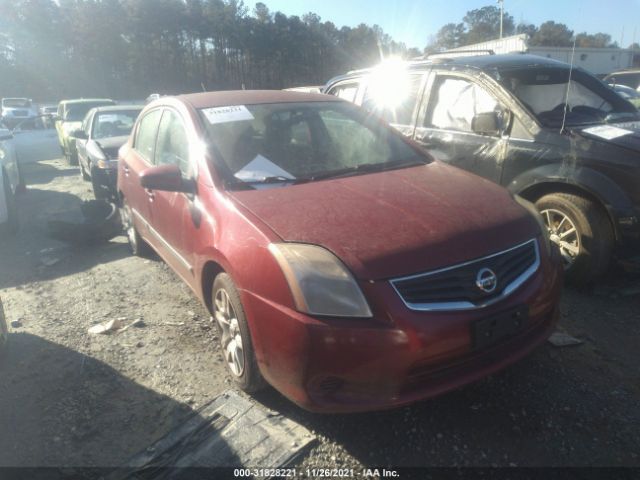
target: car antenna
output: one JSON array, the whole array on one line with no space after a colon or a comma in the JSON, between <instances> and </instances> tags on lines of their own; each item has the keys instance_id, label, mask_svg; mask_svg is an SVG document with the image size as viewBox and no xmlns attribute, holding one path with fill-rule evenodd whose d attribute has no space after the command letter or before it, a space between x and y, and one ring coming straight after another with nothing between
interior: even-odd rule
<instances>
[{"instance_id":1,"label":"car antenna","mask_svg":"<svg viewBox=\"0 0 640 480\"><path fill-rule=\"evenodd\" d=\"M565 95L564 108L562 123L559 134L562 134L564 130L566 119L567 111L569 106L568 103L572 74L574 62L574 58L576 43L577 35L574 35L572 50L570 64L569 76Z\"/></svg>"}]
</instances>

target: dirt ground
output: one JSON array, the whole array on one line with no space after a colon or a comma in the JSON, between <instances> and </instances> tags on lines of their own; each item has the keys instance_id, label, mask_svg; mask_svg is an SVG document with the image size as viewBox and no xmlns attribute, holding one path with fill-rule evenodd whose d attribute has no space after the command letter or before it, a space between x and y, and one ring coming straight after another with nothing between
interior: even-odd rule
<instances>
[{"instance_id":1,"label":"dirt ground","mask_svg":"<svg viewBox=\"0 0 640 480\"><path fill-rule=\"evenodd\" d=\"M23 165L28 188L19 198L21 231L0 245L0 293L10 325L10 349L0 365L0 466L117 466L181 422L191 412L231 386L217 347L215 324L187 287L157 258L142 259L130 256L124 237L91 246L75 247L48 237L47 221L54 218L80 218L80 200L92 198L89 184L81 180L77 169L57 159ZM252 399L306 426L318 436L318 443L296 464L304 474L306 467L441 466L640 466L640 276L614 269L593 291L565 290L560 329L583 341L582 345L560 348L547 344L508 370L452 393L408 407L384 412L352 415L321 415L304 412L271 389L257 395ZM118 319L125 325L142 318L142 325L112 335L89 335L86 330L95 323Z\"/></svg>"}]
</instances>

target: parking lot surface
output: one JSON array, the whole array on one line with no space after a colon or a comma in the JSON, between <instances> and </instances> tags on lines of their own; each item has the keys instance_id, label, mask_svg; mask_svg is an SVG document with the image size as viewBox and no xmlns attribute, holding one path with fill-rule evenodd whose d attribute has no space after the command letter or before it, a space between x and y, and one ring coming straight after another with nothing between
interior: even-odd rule
<instances>
[{"instance_id":1,"label":"parking lot surface","mask_svg":"<svg viewBox=\"0 0 640 480\"><path fill-rule=\"evenodd\" d=\"M17 236L3 242L0 249L0 292L11 331L9 352L0 365L0 432L12 432L0 436L0 466L117 466L182 422L188 414L231 386L218 346L216 327L206 311L174 273L160 259L131 257L124 236L91 245L71 245L49 237L46 223L53 219L79 220L81 201L91 198L90 185L60 159L24 163L27 191L19 196L21 228ZM565 289L559 329L582 341L576 346L556 347L548 343L511 368L464 389L404 408L382 412L351 415L323 415L304 412L270 388L251 399L286 416L315 432L319 440L296 464L304 474L306 467L435 466L640 466L640 276L615 268L594 288L586 290ZM92 325L115 319L125 326L141 318L137 325L119 333L92 336L87 331Z\"/></svg>"}]
</instances>

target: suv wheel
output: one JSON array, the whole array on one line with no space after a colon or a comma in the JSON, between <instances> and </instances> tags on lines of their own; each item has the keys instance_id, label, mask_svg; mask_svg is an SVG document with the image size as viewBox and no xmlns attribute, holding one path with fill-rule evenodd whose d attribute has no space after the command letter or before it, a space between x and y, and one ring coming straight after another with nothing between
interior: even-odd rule
<instances>
[{"instance_id":1,"label":"suv wheel","mask_svg":"<svg viewBox=\"0 0 640 480\"><path fill-rule=\"evenodd\" d=\"M537 200L535 204L547 226L551 240L559 247L568 280L576 284L584 284L589 282L605 272L609 265L614 243L614 235L607 215L599 205L592 201L580 196L561 193L555 193L546 195Z\"/></svg>"},{"instance_id":2,"label":"suv wheel","mask_svg":"<svg viewBox=\"0 0 640 480\"><path fill-rule=\"evenodd\" d=\"M237 386L246 392L255 392L267 386L257 365L252 345L249 329L238 291L230 276L225 273L221 273L215 279L212 291L214 316L218 326L222 352L228 370Z\"/></svg>"}]
</instances>

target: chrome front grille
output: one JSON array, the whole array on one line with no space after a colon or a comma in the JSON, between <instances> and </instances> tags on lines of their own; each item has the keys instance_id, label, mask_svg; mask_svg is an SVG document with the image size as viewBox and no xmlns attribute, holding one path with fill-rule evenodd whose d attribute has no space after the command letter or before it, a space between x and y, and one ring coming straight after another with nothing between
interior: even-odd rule
<instances>
[{"instance_id":1,"label":"chrome front grille","mask_svg":"<svg viewBox=\"0 0 640 480\"><path fill-rule=\"evenodd\" d=\"M409 309L422 311L445 310L462 310L480 308L491 304L507 296L525 282L538 269L540 262L538 243L533 239L504 251L475 260L438 270L391 280L392 285ZM480 272L487 269L494 273L497 280L492 291L484 291L478 284Z\"/></svg>"}]
</instances>

